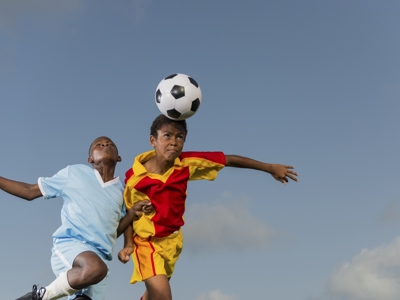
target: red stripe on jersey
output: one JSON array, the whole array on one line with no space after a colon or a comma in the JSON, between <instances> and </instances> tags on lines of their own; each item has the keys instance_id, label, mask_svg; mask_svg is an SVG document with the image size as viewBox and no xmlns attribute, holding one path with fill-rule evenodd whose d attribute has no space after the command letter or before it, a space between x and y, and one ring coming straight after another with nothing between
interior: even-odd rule
<instances>
[{"instance_id":1,"label":"red stripe on jersey","mask_svg":"<svg viewBox=\"0 0 400 300\"><path fill-rule=\"evenodd\" d=\"M126 184L128 180L132 177L134 173L132 168L130 168L130 169L126 171L125 176L125 181L124 179L125 184Z\"/></svg>"},{"instance_id":2,"label":"red stripe on jersey","mask_svg":"<svg viewBox=\"0 0 400 300\"><path fill-rule=\"evenodd\" d=\"M138 262L138 266L140 274L141 274L142 278L144 278L148 276L148 274L143 274L141 266L147 263L147 261L148 260L144 259L143 263L140 258L139 252L141 252L140 245L133 241L135 245L135 254ZM151 250L149 254L149 257L147 257L150 261L152 269L152 276L158 275L156 274L156 270L154 258L155 249L149 238L147 242L148 245ZM144 254L143 252L142 255Z\"/></svg>"},{"instance_id":3,"label":"red stripe on jersey","mask_svg":"<svg viewBox=\"0 0 400 300\"><path fill-rule=\"evenodd\" d=\"M134 239L133 238L133 242L135 245L135 253L137 260L139 263L138 265L139 271L142 277L143 277L142 270L141 271L140 257L138 253L139 245L135 243Z\"/></svg>"},{"instance_id":4,"label":"red stripe on jersey","mask_svg":"<svg viewBox=\"0 0 400 300\"><path fill-rule=\"evenodd\" d=\"M156 270L154 258L155 249L153 245L150 241L150 238L149 240L149 244L152 250L151 255L151 264L154 277L156 274L157 276L156 271Z\"/></svg>"},{"instance_id":5,"label":"red stripe on jersey","mask_svg":"<svg viewBox=\"0 0 400 300\"><path fill-rule=\"evenodd\" d=\"M202 152L188 151L186 152L181 152L179 158L182 160L186 158L197 158L210 160L216 163L223 164L225 167L226 161L225 155L221 152Z\"/></svg>"}]
</instances>

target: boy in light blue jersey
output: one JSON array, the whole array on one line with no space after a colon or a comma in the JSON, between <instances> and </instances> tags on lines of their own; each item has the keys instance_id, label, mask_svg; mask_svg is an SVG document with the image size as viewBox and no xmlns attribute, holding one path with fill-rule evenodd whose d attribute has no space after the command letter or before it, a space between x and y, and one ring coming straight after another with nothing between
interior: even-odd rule
<instances>
[{"instance_id":1,"label":"boy in light blue jersey","mask_svg":"<svg viewBox=\"0 0 400 300\"><path fill-rule=\"evenodd\" d=\"M118 177L114 177L114 173L117 162L121 161L116 145L107 137L99 137L93 141L90 147L88 161L94 168L81 164L67 166L52 177L40 177L37 184L29 184L15 181L0 177L0 189L6 192L29 201L42 196L46 199L63 197L63 206L61 212L61 218L62 224L53 235L53 244L51 262L53 271L57 277L49 286L38 288L35 284L31 292L17 299L22 300L39 300L58 299L66 296L70 299L82 299L101 300L105 299L105 278L108 272L106 262L112 260L112 254L117 238L130 224L144 213L149 213L153 210L149 201L143 201L125 213L125 207L122 195L124 188Z\"/></svg>"}]
</instances>

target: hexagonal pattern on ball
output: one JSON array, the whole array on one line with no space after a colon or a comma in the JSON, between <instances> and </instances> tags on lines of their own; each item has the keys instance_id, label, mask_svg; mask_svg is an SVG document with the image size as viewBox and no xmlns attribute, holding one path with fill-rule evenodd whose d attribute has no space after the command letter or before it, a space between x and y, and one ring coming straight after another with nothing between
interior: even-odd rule
<instances>
[{"instance_id":1,"label":"hexagonal pattern on ball","mask_svg":"<svg viewBox=\"0 0 400 300\"><path fill-rule=\"evenodd\" d=\"M188 118L195 114L201 103L202 99L202 95L200 87L194 79L184 74L177 73L166 77L161 81L157 87L155 95L155 101L161 113L172 119L181 120Z\"/></svg>"}]
</instances>

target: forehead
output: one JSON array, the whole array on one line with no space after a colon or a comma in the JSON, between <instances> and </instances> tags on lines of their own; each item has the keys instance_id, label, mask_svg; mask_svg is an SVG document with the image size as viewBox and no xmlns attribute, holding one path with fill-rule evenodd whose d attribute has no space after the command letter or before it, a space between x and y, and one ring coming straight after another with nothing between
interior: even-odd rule
<instances>
[{"instance_id":1,"label":"forehead","mask_svg":"<svg viewBox=\"0 0 400 300\"><path fill-rule=\"evenodd\" d=\"M98 143L104 142L113 143L111 139L107 137L100 137L96 138L92 143L91 142L90 149Z\"/></svg>"},{"instance_id":2,"label":"forehead","mask_svg":"<svg viewBox=\"0 0 400 300\"><path fill-rule=\"evenodd\" d=\"M176 123L170 123L162 125L160 129L158 129L162 132L169 132L180 133L184 134L184 130L183 126L180 125Z\"/></svg>"}]
</instances>

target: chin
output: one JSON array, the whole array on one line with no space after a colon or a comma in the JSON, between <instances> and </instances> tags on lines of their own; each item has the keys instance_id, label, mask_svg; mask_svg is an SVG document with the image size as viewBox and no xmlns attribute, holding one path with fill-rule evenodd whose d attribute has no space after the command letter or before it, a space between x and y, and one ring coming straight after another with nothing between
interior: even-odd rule
<instances>
[{"instance_id":1,"label":"chin","mask_svg":"<svg viewBox=\"0 0 400 300\"><path fill-rule=\"evenodd\" d=\"M179 157L179 155L171 155L167 157L166 156L167 161L174 162L177 157Z\"/></svg>"}]
</instances>

